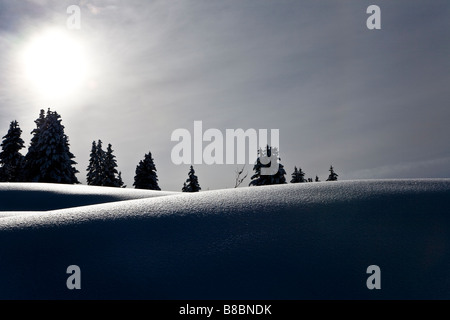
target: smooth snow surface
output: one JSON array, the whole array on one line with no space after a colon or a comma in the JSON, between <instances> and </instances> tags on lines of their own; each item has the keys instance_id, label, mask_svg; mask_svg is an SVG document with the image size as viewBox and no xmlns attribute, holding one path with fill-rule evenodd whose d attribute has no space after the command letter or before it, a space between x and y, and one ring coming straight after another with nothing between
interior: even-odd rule
<instances>
[{"instance_id":1,"label":"smooth snow surface","mask_svg":"<svg viewBox=\"0 0 450 320\"><path fill-rule=\"evenodd\" d=\"M184 193L50 211L7 216L0 219L0 298L7 299L381 299L450 299L450 179L422 179L325 182L231 189L188 194ZM66 286L66 267L77 264L81 270L81 290L69 290ZM381 290L368 290L366 268L377 264L381 269Z\"/></svg>"},{"instance_id":2,"label":"smooth snow surface","mask_svg":"<svg viewBox=\"0 0 450 320\"><path fill-rule=\"evenodd\" d=\"M147 190L140 190L123 188L103 187L80 185L73 185L42 183L0 183L0 218L2 215L2 211L44 211L109 202L143 198L147 198L172 194L177 194L174 192L167 192Z\"/></svg>"}]
</instances>

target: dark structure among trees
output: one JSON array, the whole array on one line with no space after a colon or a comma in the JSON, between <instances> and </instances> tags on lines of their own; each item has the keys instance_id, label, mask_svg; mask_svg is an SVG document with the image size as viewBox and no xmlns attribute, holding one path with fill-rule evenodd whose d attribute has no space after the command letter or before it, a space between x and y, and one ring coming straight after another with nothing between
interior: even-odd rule
<instances>
[{"instance_id":1,"label":"dark structure among trees","mask_svg":"<svg viewBox=\"0 0 450 320\"><path fill-rule=\"evenodd\" d=\"M326 181L337 181L338 174L335 173L334 170L333 166L330 166L330 170L329 168L330 173Z\"/></svg>"},{"instance_id":2,"label":"dark structure among trees","mask_svg":"<svg viewBox=\"0 0 450 320\"><path fill-rule=\"evenodd\" d=\"M138 189L161 190L158 184L158 178L156 172L157 171L152 156L151 152L147 153L149 154L145 154L144 159L140 161L136 168L133 186Z\"/></svg>"},{"instance_id":3,"label":"dark structure among trees","mask_svg":"<svg viewBox=\"0 0 450 320\"><path fill-rule=\"evenodd\" d=\"M255 173L251 178L251 181L248 186L274 185L275 184L285 184L286 182L285 176L286 172L283 165L277 160L281 160L278 155L278 150L267 145L265 150L259 149L258 152L258 157L256 163L253 168ZM275 164L275 173L266 175L262 174L262 168L270 168L273 160L274 161L278 162L278 165Z\"/></svg>"},{"instance_id":4,"label":"dark structure among trees","mask_svg":"<svg viewBox=\"0 0 450 320\"><path fill-rule=\"evenodd\" d=\"M239 186L245 179L248 176L248 172L247 171L244 175L243 172L245 168L245 164L242 168L242 169L237 168L235 172L235 184L234 188L240 187Z\"/></svg>"},{"instance_id":5,"label":"dark structure among trees","mask_svg":"<svg viewBox=\"0 0 450 320\"><path fill-rule=\"evenodd\" d=\"M24 148L24 142L21 138L22 129L21 130L17 121L11 121L9 129L6 135L2 138L3 140L0 146L2 150L0 153L0 182L16 182L23 181L24 177L23 178L24 156L20 152L21 149Z\"/></svg>"},{"instance_id":6,"label":"dark structure among trees","mask_svg":"<svg viewBox=\"0 0 450 320\"><path fill-rule=\"evenodd\" d=\"M195 172L192 165L190 166L190 170L188 174L188 178L184 184L183 185L182 192L199 192L201 189L200 184L199 186L197 175L196 177Z\"/></svg>"}]
</instances>

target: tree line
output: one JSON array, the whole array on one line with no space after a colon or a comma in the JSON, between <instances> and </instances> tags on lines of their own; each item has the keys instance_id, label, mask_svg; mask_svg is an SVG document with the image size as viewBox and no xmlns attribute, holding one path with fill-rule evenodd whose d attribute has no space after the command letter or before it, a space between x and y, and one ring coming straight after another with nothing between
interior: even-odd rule
<instances>
[{"instance_id":1,"label":"tree line","mask_svg":"<svg viewBox=\"0 0 450 320\"><path fill-rule=\"evenodd\" d=\"M74 156L70 151L69 137L64 133L61 117L57 112L49 110L40 110L39 117L35 120L36 128L31 132L32 136L28 150L25 156L20 153L21 149L25 148L24 143L21 137L22 132L17 121L11 121L8 132L2 139L0 157L0 182L38 182L72 184L80 183L75 175L80 172L75 168ZM104 151L101 139L92 142L86 177L87 184L95 186L126 187L122 181L121 172L117 170L117 162L111 143ZM250 186L281 184L287 183L285 178L286 172L281 162L276 149L267 146L265 150L259 150L257 160L253 168L254 173L251 178ZM138 189L161 190L158 184L157 170L151 152L147 152L136 167L133 186ZM191 165L186 179L181 190L185 192L199 192L201 188L193 166ZM263 156L278 159L278 169L275 174L267 175L261 174L262 169L270 167L271 162L261 161ZM313 182L312 178L306 179L303 169L295 167L290 182L294 183ZM241 184L247 175L241 177L243 170L237 170L236 187ZM331 165L328 181L337 181L338 176ZM314 181L319 182L318 175Z\"/></svg>"},{"instance_id":2,"label":"tree line","mask_svg":"<svg viewBox=\"0 0 450 320\"><path fill-rule=\"evenodd\" d=\"M281 163L281 159L278 154L278 150L267 145L265 149L260 149L258 152L258 156L255 164L253 168L254 173L251 179L249 186L271 185L278 184L283 184L287 183L285 175L287 175L283 165ZM305 178L305 174L302 169L295 166L294 171L291 175L292 179L291 178L290 183L296 183L313 182L313 178ZM272 166L271 161L265 164L260 160L264 157L278 160L278 167L274 174L268 175L261 174L262 168L268 168ZM330 173L326 181L338 181L338 174L334 170L333 166L330 166ZM314 182L320 182L319 178L316 174ZM242 173L242 170L238 172Z\"/></svg>"}]
</instances>

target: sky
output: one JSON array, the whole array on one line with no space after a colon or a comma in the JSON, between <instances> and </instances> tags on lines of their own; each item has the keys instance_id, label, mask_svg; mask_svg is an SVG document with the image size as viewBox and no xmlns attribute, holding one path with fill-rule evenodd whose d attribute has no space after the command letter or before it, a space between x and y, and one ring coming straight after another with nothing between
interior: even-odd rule
<instances>
[{"instance_id":1,"label":"sky","mask_svg":"<svg viewBox=\"0 0 450 320\"><path fill-rule=\"evenodd\" d=\"M308 177L326 179L331 164L341 179L450 178L450 89L450 3L446 0L421 1L417 0L320 0L191 0L127 1L109 0L87 1L34 0L22 1L0 0L0 136L6 135L10 121L17 120L23 131L22 137L28 147L38 110L50 108L61 115L79 171L77 177L84 185L92 140L102 139L104 146L111 142L125 185L132 187L136 166L150 150L155 161L160 187L164 190L180 191L189 170L189 164L174 165L170 154L177 142L171 141L171 133L183 127L193 133L194 121L202 121L203 129L214 128L225 134L225 129L279 129L280 156L289 180L295 166L301 167ZM203 191L234 187L237 164L193 165ZM367 7L374 4L380 7L381 29L368 30L366 23L368 18ZM72 5L79 7L79 28L68 28L74 16L66 9ZM42 49L43 40L50 30L59 32L60 38ZM59 66L53 71L62 77L57 82L49 80L48 63ZM241 186L247 186L253 173L251 164L246 164L248 176Z\"/></svg>"}]
</instances>

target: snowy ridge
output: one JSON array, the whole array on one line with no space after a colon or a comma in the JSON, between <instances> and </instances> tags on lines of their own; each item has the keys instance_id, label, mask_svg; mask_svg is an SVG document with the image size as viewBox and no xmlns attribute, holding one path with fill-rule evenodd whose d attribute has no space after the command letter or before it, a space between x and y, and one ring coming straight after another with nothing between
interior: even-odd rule
<instances>
[{"instance_id":1,"label":"snowy ridge","mask_svg":"<svg viewBox=\"0 0 450 320\"><path fill-rule=\"evenodd\" d=\"M107 202L154 197L172 194L176 194L176 192L170 192L121 188L91 186L81 185L74 185L43 183L0 183L0 216L2 216L2 211L44 211L81 206Z\"/></svg>"},{"instance_id":2,"label":"snowy ridge","mask_svg":"<svg viewBox=\"0 0 450 320\"><path fill-rule=\"evenodd\" d=\"M130 200L0 218L0 298L81 299L303 299L423 299L450 298L450 233L450 179L421 179L326 182L231 189ZM67 276L64 269L73 264L79 265L82 273L82 290L68 290L65 285ZM366 288L367 267L374 264L381 267L382 290L370 290Z\"/></svg>"}]
</instances>

